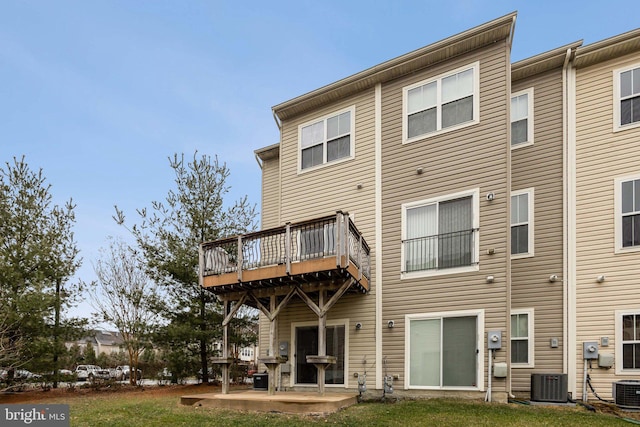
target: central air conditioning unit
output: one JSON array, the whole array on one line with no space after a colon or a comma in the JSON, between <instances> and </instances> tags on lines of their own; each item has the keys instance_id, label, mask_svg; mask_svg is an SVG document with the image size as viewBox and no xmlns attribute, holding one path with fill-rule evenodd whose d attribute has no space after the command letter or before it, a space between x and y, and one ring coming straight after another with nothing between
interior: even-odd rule
<instances>
[{"instance_id":1,"label":"central air conditioning unit","mask_svg":"<svg viewBox=\"0 0 640 427\"><path fill-rule=\"evenodd\" d=\"M565 403L568 401L568 379L567 374L531 374L531 401Z\"/></svg>"},{"instance_id":2,"label":"central air conditioning unit","mask_svg":"<svg viewBox=\"0 0 640 427\"><path fill-rule=\"evenodd\" d=\"M640 409L640 380L620 380L622 381L613 382L613 389L612 394L616 405L620 407L634 409Z\"/></svg>"}]
</instances>

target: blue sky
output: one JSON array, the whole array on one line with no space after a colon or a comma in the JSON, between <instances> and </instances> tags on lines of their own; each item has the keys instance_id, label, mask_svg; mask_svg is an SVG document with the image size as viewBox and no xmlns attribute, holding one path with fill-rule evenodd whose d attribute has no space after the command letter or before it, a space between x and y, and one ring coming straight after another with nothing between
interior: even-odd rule
<instances>
[{"instance_id":1,"label":"blue sky","mask_svg":"<svg viewBox=\"0 0 640 427\"><path fill-rule=\"evenodd\" d=\"M260 201L260 171L252 151L277 142L279 137L270 107L390 59L517 10L518 14L512 56L513 62L581 39L587 44L640 27L640 1L450 0L445 2L425 1L255 1L233 2L211 1L23 1L0 0L0 161L2 165L23 154L32 169L42 168L58 205L72 197L77 205L75 235L84 263L77 275L87 282L94 279L92 263L109 236L128 236L111 218L116 204L128 214L129 221L136 220L135 208L149 207L152 200L162 200L174 183L167 158L175 153L216 155L231 169L229 202L246 195L257 205ZM73 313L86 316L92 311L85 301Z\"/></svg>"}]
</instances>

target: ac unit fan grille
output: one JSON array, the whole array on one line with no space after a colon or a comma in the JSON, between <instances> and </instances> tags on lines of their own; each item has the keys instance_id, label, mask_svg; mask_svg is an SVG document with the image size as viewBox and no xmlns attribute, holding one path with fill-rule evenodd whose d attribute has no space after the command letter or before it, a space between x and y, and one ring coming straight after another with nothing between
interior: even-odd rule
<instances>
[{"instance_id":1,"label":"ac unit fan grille","mask_svg":"<svg viewBox=\"0 0 640 427\"><path fill-rule=\"evenodd\" d=\"M549 402L566 403L568 400L568 381L567 374L531 374L531 401Z\"/></svg>"},{"instance_id":2,"label":"ac unit fan grille","mask_svg":"<svg viewBox=\"0 0 640 427\"><path fill-rule=\"evenodd\" d=\"M615 404L621 407L640 409L640 380L624 380L613 383L613 393Z\"/></svg>"}]
</instances>

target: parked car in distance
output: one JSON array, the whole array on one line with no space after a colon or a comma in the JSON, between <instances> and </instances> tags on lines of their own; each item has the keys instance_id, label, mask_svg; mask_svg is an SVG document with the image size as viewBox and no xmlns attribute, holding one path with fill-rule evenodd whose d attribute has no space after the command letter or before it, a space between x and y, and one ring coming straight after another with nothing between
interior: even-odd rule
<instances>
[{"instance_id":1,"label":"parked car in distance","mask_svg":"<svg viewBox=\"0 0 640 427\"><path fill-rule=\"evenodd\" d=\"M120 381L125 380L129 380L131 376L131 369L129 365L122 365L116 367L116 373L115 378ZM139 368L137 371L136 379L139 380L142 378L142 372Z\"/></svg>"},{"instance_id":2,"label":"parked car in distance","mask_svg":"<svg viewBox=\"0 0 640 427\"><path fill-rule=\"evenodd\" d=\"M103 369L96 365L78 365L75 372L79 381L91 380L98 379L110 379L109 369Z\"/></svg>"},{"instance_id":3,"label":"parked car in distance","mask_svg":"<svg viewBox=\"0 0 640 427\"><path fill-rule=\"evenodd\" d=\"M41 375L33 373L27 370L23 369L13 369L13 380L18 381L33 380L40 379ZM6 381L10 377L9 371L13 368L9 368L0 370L0 380Z\"/></svg>"}]
</instances>

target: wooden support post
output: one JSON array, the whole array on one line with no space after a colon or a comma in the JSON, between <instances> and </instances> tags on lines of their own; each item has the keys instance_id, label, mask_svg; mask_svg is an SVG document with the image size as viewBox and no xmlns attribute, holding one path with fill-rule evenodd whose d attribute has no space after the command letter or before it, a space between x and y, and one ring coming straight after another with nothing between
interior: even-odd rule
<instances>
[{"instance_id":1,"label":"wooden support post","mask_svg":"<svg viewBox=\"0 0 640 427\"><path fill-rule=\"evenodd\" d=\"M229 394L229 366L227 362L222 365L222 394ZM228 338L229 338L228 334L229 324L228 322L223 322L223 334L222 357L226 359L229 357ZM223 315L225 319L229 314L229 302L226 298L223 302Z\"/></svg>"},{"instance_id":2,"label":"wooden support post","mask_svg":"<svg viewBox=\"0 0 640 427\"><path fill-rule=\"evenodd\" d=\"M359 235L358 258L357 256L359 273L358 276L358 280L361 280L363 275L363 267L362 254L364 250L363 243L363 238L361 232Z\"/></svg>"},{"instance_id":3,"label":"wooden support post","mask_svg":"<svg viewBox=\"0 0 640 427\"><path fill-rule=\"evenodd\" d=\"M275 358L279 355L275 353L278 351L277 340L277 316L273 316L270 320L269 339L269 357ZM268 369L268 395L275 395L277 364L271 364L267 365ZM275 295L270 295L270 312L273 313L276 311L277 301Z\"/></svg>"},{"instance_id":4,"label":"wooden support post","mask_svg":"<svg viewBox=\"0 0 640 427\"><path fill-rule=\"evenodd\" d=\"M322 357L326 356L326 312L323 311L326 291L322 289L319 293L319 306L321 314L318 319L318 356ZM318 391L321 396L324 396L325 390L325 365L322 363L316 365L317 369L317 375Z\"/></svg>"},{"instance_id":5,"label":"wooden support post","mask_svg":"<svg viewBox=\"0 0 640 427\"><path fill-rule=\"evenodd\" d=\"M205 262L204 253L202 245L202 243L200 243L198 248L199 256L199 286L202 287L203 285L203 281Z\"/></svg>"},{"instance_id":6,"label":"wooden support post","mask_svg":"<svg viewBox=\"0 0 640 427\"><path fill-rule=\"evenodd\" d=\"M291 270L291 255L292 257L291 248L291 226L290 228L291 223L287 221L285 229L285 262L286 274L290 274Z\"/></svg>"},{"instance_id":7,"label":"wooden support post","mask_svg":"<svg viewBox=\"0 0 640 427\"><path fill-rule=\"evenodd\" d=\"M341 229L342 217L342 212L337 210L334 228L334 241L336 257L336 266L341 267L342 247L342 243L341 245L342 237Z\"/></svg>"},{"instance_id":8,"label":"wooden support post","mask_svg":"<svg viewBox=\"0 0 640 427\"><path fill-rule=\"evenodd\" d=\"M240 282L242 281L243 261L243 259L242 236L238 236L237 245L237 267L238 281Z\"/></svg>"}]
</instances>

